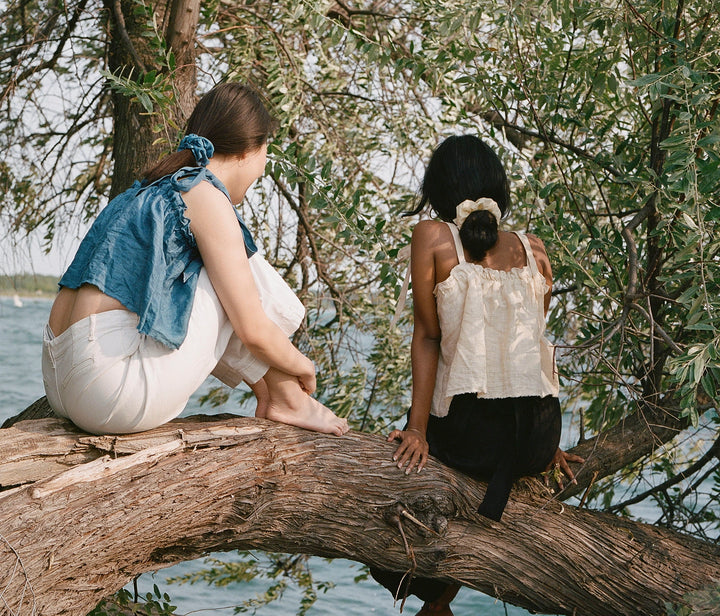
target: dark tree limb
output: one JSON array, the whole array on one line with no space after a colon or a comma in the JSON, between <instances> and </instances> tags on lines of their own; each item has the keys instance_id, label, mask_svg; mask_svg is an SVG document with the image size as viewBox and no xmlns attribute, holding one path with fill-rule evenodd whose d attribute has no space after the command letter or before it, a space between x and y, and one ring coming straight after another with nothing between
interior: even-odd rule
<instances>
[{"instance_id":1,"label":"dark tree limb","mask_svg":"<svg viewBox=\"0 0 720 616\"><path fill-rule=\"evenodd\" d=\"M635 412L622 420L618 424L594 437L584 441L568 451L584 458L585 464L570 464L576 476L577 484L570 484L559 495L563 500L586 490L594 481L613 474L651 453L664 444L673 440L679 433L690 425L689 418L680 416L671 396L667 396L657 408L641 402Z\"/></svg>"},{"instance_id":2,"label":"dark tree limb","mask_svg":"<svg viewBox=\"0 0 720 616\"><path fill-rule=\"evenodd\" d=\"M720 459L720 436L701 458L670 478L654 487L609 508L610 512L619 512L631 505L641 502L653 495L662 492L692 476L699 471L711 461L715 458Z\"/></svg>"}]
</instances>

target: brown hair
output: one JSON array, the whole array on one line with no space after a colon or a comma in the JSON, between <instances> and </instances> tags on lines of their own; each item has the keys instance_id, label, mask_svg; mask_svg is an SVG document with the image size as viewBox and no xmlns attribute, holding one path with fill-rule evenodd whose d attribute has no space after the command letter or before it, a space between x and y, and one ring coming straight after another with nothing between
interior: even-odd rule
<instances>
[{"instance_id":1,"label":"brown hair","mask_svg":"<svg viewBox=\"0 0 720 616\"><path fill-rule=\"evenodd\" d=\"M265 143L277 124L266 109L257 93L248 86L237 83L223 83L214 87L199 100L188 121L185 134L195 134L207 138L213 144L215 153L241 156L249 152L255 151ZM144 173L144 181L152 182L185 166L197 166L197 162L190 150L182 150L168 155Z\"/></svg>"}]
</instances>

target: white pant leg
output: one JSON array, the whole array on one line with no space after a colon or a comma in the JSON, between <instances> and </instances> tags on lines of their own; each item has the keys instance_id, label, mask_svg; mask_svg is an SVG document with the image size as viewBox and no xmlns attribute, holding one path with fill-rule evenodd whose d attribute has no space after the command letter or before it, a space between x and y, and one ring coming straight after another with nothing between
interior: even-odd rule
<instances>
[{"instance_id":1,"label":"white pant leg","mask_svg":"<svg viewBox=\"0 0 720 616\"><path fill-rule=\"evenodd\" d=\"M288 336L295 332L304 318L305 312L304 306L280 275L262 256L256 253L249 260L250 267L263 309L267 316ZM252 384L261 379L267 371L269 366L253 356L233 332L226 349L212 373L217 378L230 387L235 387L242 381Z\"/></svg>"},{"instance_id":2,"label":"white pant leg","mask_svg":"<svg viewBox=\"0 0 720 616\"><path fill-rule=\"evenodd\" d=\"M111 311L93 315L74 324L59 337L52 337L47 327L43 348L43 377L49 403L55 412L68 418L85 431L96 433L125 433L142 431L156 427L178 416L191 396L215 367L226 350L233 330L204 269L200 272L186 338L178 349L172 350L137 331L138 315L124 310ZM245 365L240 361L239 370L251 372L256 358L250 356Z\"/></svg>"}]
</instances>

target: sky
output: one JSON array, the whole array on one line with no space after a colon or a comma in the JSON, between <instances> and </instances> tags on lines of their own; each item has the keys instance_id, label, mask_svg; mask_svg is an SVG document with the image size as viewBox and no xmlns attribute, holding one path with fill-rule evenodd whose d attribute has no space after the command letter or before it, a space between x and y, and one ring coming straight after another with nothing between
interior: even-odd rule
<instances>
[{"instance_id":1,"label":"sky","mask_svg":"<svg viewBox=\"0 0 720 616\"><path fill-rule=\"evenodd\" d=\"M80 240L75 234L64 235L62 239L55 241L52 249L47 255L42 246L42 234L38 233L19 240L12 240L4 228L2 234L3 239L0 243L0 274L9 275L24 273L31 273L39 275L50 275L58 277L64 272L76 250Z\"/></svg>"}]
</instances>

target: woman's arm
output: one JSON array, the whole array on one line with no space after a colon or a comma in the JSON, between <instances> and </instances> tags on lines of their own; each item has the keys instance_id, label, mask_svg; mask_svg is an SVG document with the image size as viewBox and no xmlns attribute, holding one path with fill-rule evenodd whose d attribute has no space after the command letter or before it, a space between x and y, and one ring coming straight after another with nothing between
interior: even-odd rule
<instances>
[{"instance_id":1,"label":"woman's arm","mask_svg":"<svg viewBox=\"0 0 720 616\"><path fill-rule=\"evenodd\" d=\"M545 278L549 288L544 297L544 308L546 315L548 310L551 296L553 281L551 265L543 243L539 238L531 234L527 234L528 239L539 270Z\"/></svg>"},{"instance_id":2,"label":"woman's arm","mask_svg":"<svg viewBox=\"0 0 720 616\"><path fill-rule=\"evenodd\" d=\"M438 225L432 221L422 221L414 228L411 245L411 269L413 289L414 325L411 350L412 370L412 404L406 431L395 430L389 435L388 440L400 440L401 444L392 458L397 461L400 469L407 464L406 473L410 472L416 466L419 473L426 463L428 456L428 448L426 433L435 383L440 344L440 331L435 298L433 293L436 279L435 252L434 248L438 240Z\"/></svg>"},{"instance_id":3,"label":"woman's arm","mask_svg":"<svg viewBox=\"0 0 720 616\"><path fill-rule=\"evenodd\" d=\"M564 490L564 484L562 478L562 471L570 478L572 483L577 483L573 472L568 463L569 462L584 463L584 459L574 454L567 453L558 447L553 458L545 470L545 484L549 487L551 474L553 475L560 489ZM533 235L527 234L529 241L540 272L543 274L549 287L544 299L544 305L545 313L547 314L551 297L552 283L553 283L551 265L542 240Z\"/></svg>"},{"instance_id":4,"label":"woman's arm","mask_svg":"<svg viewBox=\"0 0 720 616\"><path fill-rule=\"evenodd\" d=\"M250 268L241 230L232 206L224 194L206 182L201 182L183 195L187 207L186 216L190 221L190 229L194 236L205 267L217 295L237 335L251 353L268 364L299 379L302 387L310 394L315 390L315 371L313 363L296 348L287 337L266 315L262 307Z\"/></svg>"}]
</instances>

